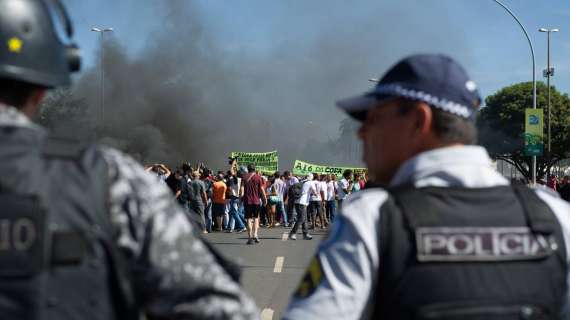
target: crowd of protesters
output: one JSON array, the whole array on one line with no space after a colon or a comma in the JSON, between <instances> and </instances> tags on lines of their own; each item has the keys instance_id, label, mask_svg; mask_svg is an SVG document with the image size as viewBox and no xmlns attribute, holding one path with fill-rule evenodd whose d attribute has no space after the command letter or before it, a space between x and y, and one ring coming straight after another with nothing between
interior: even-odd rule
<instances>
[{"instance_id":1,"label":"crowd of protesters","mask_svg":"<svg viewBox=\"0 0 570 320\"><path fill-rule=\"evenodd\" d=\"M247 244L260 243L258 233L260 227L269 228L283 227L291 229L289 239L296 240L296 232L301 227L304 239L311 240L310 229L327 229L334 219L337 209L348 195L364 188L368 177L356 174L347 169L338 181L336 175L311 173L305 176L295 176L290 172L267 174L257 171L254 165L238 167L234 164L227 172L220 171L214 173L203 165L194 168L184 163L179 169L173 170L162 164L148 165L146 170L157 175L158 179L169 186L178 202L186 211L190 220L204 233L219 232L247 232L248 237Z\"/></svg>"},{"instance_id":2,"label":"crowd of protesters","mask_svg":"<svg viewBox=\"0 0 570 320\"><path fill-rule=\"evenodd\" d=\"M337 210L348 195L364 188L367 178L346 170L341 178L337 179L336 175L311 173L305 176L296 176L289 172L268 174L257 171L254 165L238 167L234 163L228 172L219 171L215 174L203 165L193 168L185 163L178 169L173 171L163 164L147 165L147 170L156 174L159 180L169 186L175 197L188 214L189 219L204 233L219 232L247 232L247 244L259 243L259 227L270 228L280 227L291 228L288 239L297 240L296 235L300 228L304 239L311 240L310 229L327 229L334 219ZM564 176L561 180L551 175L543 185L557 191L563 199L570 202L570 176Z\"/></svg>"}]
</instances>

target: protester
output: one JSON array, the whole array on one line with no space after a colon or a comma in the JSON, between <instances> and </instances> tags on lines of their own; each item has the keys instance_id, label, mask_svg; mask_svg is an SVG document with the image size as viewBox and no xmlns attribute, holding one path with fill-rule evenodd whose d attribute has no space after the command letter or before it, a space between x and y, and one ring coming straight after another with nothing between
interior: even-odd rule
<instances>
[{"instance_id":1,"label":"protester","mask_svg":"<svg viewBox=\"0 0 570 320\"><path fill-rule=\"evenodd\" d=\"M185 215L189 216L190 212L189 202L190 200L190 187L185 178L183 177L182 172L177 170L175 174L175 176L178 182L178 187L179 191L177 192L175 196L178 201L178 203L183 207Z\"/></svg>"},{"instance_id":2,"label":"protester","mask_svg":"<svg viewBox=\"0 0 570 320\"><path fill-rule=\"evenodd\" d=\"M358 179L360 190L363 190L365 187L367 182L367 178L366 175L360 174L358 175Z\"/></svg>"},{"instance_id":3,"label":"protester","mask_svg":"<svg viewBox=\"0 0 570 320\"><path fill-rule=\"evenodd\" d=\"M157 176L158 180L161 182L166 183L166 179L171 175L171 171L163 164L154 164L152 165L146 166L145 170L152 173L152 174Z\"/></svg>"},{"instance_id":4,"label":"protester","mask_svg":"<svg viewBox=\"0 0 570 320\"><path fill-rule=\"evenodd\" d=\"M256 171L256 174L260 176L262 180L263 185L263 189L264 189L268 199L267 203L265 205L260 199L259 207L260 205L260 226L263 227L268 227L269 225L269 201L269 188L271 185L267 177L263 175L258 171Z\"/></svg>"},{"instance_id":5,"label":"protester","mask_svg":"<svg viewBox=\"0 0 570 320\"><path fill-rule=\"evenodd\" d=\"M260 242L258 235L260 212L260 203L267 204L267 199L262 179L255 171L255 165L249 164L247 167L248 173L243 176L240 194L242 195L245 211L245 216L247 223L248 238L247 243L249 245Z\"/></svg>"},{"instance_id":6,"label":"protester","mask_svg":"<svg viewBox=\"0 0 570 320\"><path fill-rule=\"evenodd\" d=\"M285 209L284 202L286 196L287 190L287 186L285 182L281 179L281 175L279 172L275 172L273 176L274 179L273 184L274 189L277 195L276 212L278 218L276 225L277 227L281 222L286 227L290 226L288 220L288 215Z\"/></svg>"},{"instance_id":7,"label":"protester","mask_svg":"<svg viewBox=\"0 0 570 320\"><path fill-rule=\"evenodd\" d=\"M222 231L223 227L223 217L225 212L226 202L226 193L227 187L224 181L224 177L223 173L219 172L216 176L212 188L212 213L216 223L217 231Z\"/></svg>"},{"instance_id":8,"label":"protester","mask_svg":"<svg viewBox=\"0 0 570 320\"><path fill-rule=\"evenodd\" d=\"M570 202L570 176L567 176L566 174L562 180L558 189L558 191L562 199L563 199Z\"/></svg>"},{"instance_id":9,"label":"protester","mask_svg":"<svg viewBox=\"0 0 570 320\"><path fill-rule=\"evenodd\" d=\"M206 227L207 232L212 232L213 221L212 216L212 207L213 201L212 203L213 191L213 183L212 179L211 170L207 169L208 168L203 168L200 172L200 179L203 183L205 188L206 196L207 200L205 206L204 212ZM203 164L199 166L200 169Z\"/></svg>"},{"instance_id":10,"label":"protester","mask_svg":"<svg viewBox=\"0 0 570 320\"><path fill-rule=\"evenodd\" d=\"M355 173L354 175L354 179L352 187L351 193L353 193L357 192L361 190L361 182L360 175Z\"/></svg>"},{"instance_id":11,"label":"protester","mask_svg":"<svg viewBox=\"0 0 570 320\"><path fill-rule=\"evenodd\" d=\"M290 171L284 171L284 177L287 190L285 194L285 198L284 202L287 204L286 211L287 215L289 219L289 225L292 225L296 219L295 203L295 199L292 193L292 187L300 181L296 177L292 175Z\"/></svg>"},{"instance_id":12,"label":"protester","mask_svg":"<svg viewBox=\"0 0 570 320\"><path fill-rule=\"evenodd\" d=\"M176 170L175 169L174 174L169 174L165 181L168 187L170 188L176 199L179 197L180 193L180 180L182 176L181 172L180 170Z\"/></svg>"},{"instance_id":13,"label":"protester","mask_svg":"<svg viewBox=\"0 0 570 320\"><path fill-rule=\"evenodd\" d=\"M267 186L268 184L267 193L268 197L267 210L268 221L267 226L268 228L272 228L276 226L276 220L275 222L276 214L276 208L278 201L279 203L279 198L274 184L275 178L271 177L268 181Z\"/></svg>"},{"instance_id":14,"label":"protester","mask_svg":"<svg viewBox=\"0 0 570 320\"><path fill-rule=\"evenodd\" d=\"M238 176L238 172L234 170L229 171L227 176L229 195L229 215L228 232L233 232L235 228L239 233L246 231L245 222L239 213L241 204L240 203L240 190L242 178Z\"/></svg>"},{"instance_id":15,"label":"protester","mask_svg":"<svg viewBox=\"0 0 570 320\"><path fill-rule=\"evenodd\" d=\"M352 170L348 169L346 170L345 170L343 174L343 178L339 181L338 186L338 202L339 208L341 207L343 202L348 196L352 191L353 184L351 180L353 174Z\"/></svg>"},{"instance_id":16,"label":"protester","mask_svg":"<svg viewBox=\"0 0 570 320\"><path fill-rule=\"evenodd\" d=\"M313 180L313 175L309 174L303 181L296 184L292 186L292 196L295 201L295 210L297 213L297 218L289 234L288 239L291 240L297 240L296 234L300 224L302 230L304 240L310 240L313 238L309 233L307 226L307 207L310 201L310 197L316 193L313 183L309 183Z\"/></svg>"},{"instance_id":17,"label":"protester","mask_svg":"<svg viewBox=\"0 0 570 320\"><path fill-rule=\"evenodd\" d=\"M326 180L326 191L327 189L326 196L326 213L329 223L333 223L336 212L336 205L337 193L338 185L336 180L336 176L331 174L332 175L327 175Z\"/></svg>"},{"instance_id":18,"label":"protester","mask_svg":"<svg viewBox=\"0 0 570 320\"><path fill-rule=\"evenodd\" d=\"M323 186L320 181L322 176L316 173L313 176L313 181L307 182L312 184L314 188L315 193L311 195L308 210L308 214L311 218L311 224L310 229L315 229L319 226L322 230L325 226L323 202L324 200L323 196L326 191L326 186L323 190ZM321 221L317 224L317 217Z\"/></svg>"},{"instance_id":19,"label":"protester","mask_svg":"<svg viewBox=\"0 0 570 320\"><path fill-rule=\"evenodd\" d=\"M200 175L199 171L194 171L192 174L192 179L193 179L190 183L190 189L189 202L190 214L192 221L196 223L203 233L208 233L206 226L205 210L208 200L206 192L206 188L203 181L200 179Z\"/></svg>"},{"instance_id":20,"label":"protester","mask_svg":"<svg viewBox=\"0 0 570 320\"><path fill-rule=\"evenodd\" d=\"M546 185L548 187L555 191L557 191L558 183L557 179L555 175L550 174L548 177Z\"/></svg>"},{"instance_id":21,"label":"protester","mask_svg":"<svg viewBox=\"0 0 570 320\"><path fill-rule=\"evenodd\" d=\"M183 177L189 185L192 180L192 175L194 171L190 165L186 163L183 163L182 165Z\"/></svg>"}]
</instances>

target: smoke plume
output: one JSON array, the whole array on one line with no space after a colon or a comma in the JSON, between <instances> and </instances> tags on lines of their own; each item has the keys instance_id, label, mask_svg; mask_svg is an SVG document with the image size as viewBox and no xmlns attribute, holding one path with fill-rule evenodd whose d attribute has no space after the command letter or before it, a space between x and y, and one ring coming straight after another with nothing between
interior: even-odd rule
<instances>
[{"instance_id":1,"label":"smoke plume","mask_svg":"<svg viewBox=\"0 0 570 320\"><path fill-rule=\"evenodd\" d=\"M438 31L447 26L446 2L405 0L347 2L339 0L293 1L226 1L225 14L216 14L221 7L205 1L175 1L137 0L123 13L136 21L140 8L152 8L155 24L146 33L145 45L133 53L124 37L106 35L102 51L104 75L104 105L101 111L101 87L99 62L84 72L71 90L75 99L80 102L97 133L97 139L134 155L143 162L163 162L174 164L184 160L208 162L213 168L223 168L229 151L279 151L281 170L289 169L295 159L337 165L359 165L358 155L347 155L346 138L339 137L339 126L345 115L334 107L335 100L367 90L371 85L366 79L378 76L399 59L408 54L420 52L466 52L461 46L462 31L451 27L445 37ZM260 36L237 35L230 22L219 20L231 11L231 6L248 6L249 10L239 10L249 21L234 20L247 25L244 32L260 32ZM72 16L81 9L80 4L70 4Z\"/></svg>"}]
</instances>

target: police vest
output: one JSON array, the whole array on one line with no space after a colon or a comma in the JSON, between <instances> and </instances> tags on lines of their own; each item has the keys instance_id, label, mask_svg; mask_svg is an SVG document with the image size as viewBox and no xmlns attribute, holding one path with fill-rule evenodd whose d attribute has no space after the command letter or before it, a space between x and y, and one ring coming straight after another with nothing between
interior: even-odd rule
<instances>
[{"instance_id":1,"label":"police vest","mask_svg":"<svg viewBox=\"0 0 570 320\"><path fill-rule=\"evenodd\" d=\"M113 243L107 207L108 173L106 163L95 147L86 148L74 142L48 137L41 131L28 128L1 127L0 135L0 318L25 320L48 319L123 319L131 316L133 301L116 248Z\"/></svg>"},{"instance_id":2,"label":"police vest","mask_svg":"<svg viewBox=\"0 0 570 320\"><path fill-rule=\"evenodd\" d=\"M372 319L443 319L447 320L500 319L558 319L567 287L566 283L567 269L566 250L560 225L550 208L531 190L524 186L501 186L480 189L427 187L419 189L411 188L402 188L391 190L389 200L381 207L380 256L380 267Z\"/></svg>"}]
</instances>

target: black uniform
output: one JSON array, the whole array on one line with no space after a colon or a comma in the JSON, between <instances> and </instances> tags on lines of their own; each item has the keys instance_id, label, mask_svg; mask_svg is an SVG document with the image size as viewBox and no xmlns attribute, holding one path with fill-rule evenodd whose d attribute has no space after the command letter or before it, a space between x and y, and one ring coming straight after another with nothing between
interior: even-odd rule
<instances>
[{"instance_id":1,"label":"black uniform","mask_svg":"<svg viewBox=\"0 0 570 320\"><path fill-rule=\"evenodd\" d=\"M393 197L381 208L380 254L381 264L376 292L376 301L373 319L557 319L565 302L567 262L563 233L555 216L546 204L533 192L525 186L502 186L482 189L450 188L399 188L391 191Z\"/></svg>"}]
</instances>

